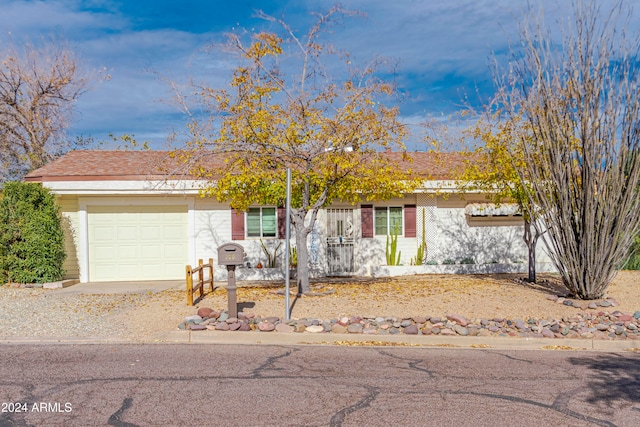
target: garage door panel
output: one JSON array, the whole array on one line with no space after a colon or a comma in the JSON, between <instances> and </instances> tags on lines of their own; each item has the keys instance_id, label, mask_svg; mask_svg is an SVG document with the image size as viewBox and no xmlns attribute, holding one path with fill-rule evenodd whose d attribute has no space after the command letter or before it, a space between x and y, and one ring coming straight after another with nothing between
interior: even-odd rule
<instances>
[{"instance_id":1,"label":"garage door panel","mask_svg":"<svg viewBox=\"0 0 640 427\"><path fill-rule=\"evenodd\" d=\"M114 221L114 217L113 213L107 212L101 212L93 214L93 223L97 225L111 225Z\"/></svg>"},{"instance_id":2,"label":"garage door panel","mask_svg":"<svg viewBox=\"0 0 640 427\"><path fill-rule=\"evenodd\" d=\"M160 239L164 237L162 232L163 226L162 224L157 224L159 225L153 226L145 225L140 227L140 239L143 241L152 240L156 240ZM172 237L177 238L184 237L182 227L178 226L180 227L176 227L181 231Z\"/></svg>"},{"instance_id":3,"label":"garage door panel","mask_svg":"<svg viewBox=\"0 0 640 427\"><path fill-rule=\"evenodd\" d=\"M114 212L114 216L117 216L118 221L122 223L129 223L137 221L139 218L139 213L130 212L124 211L125 212L115 213Z\"/></svg>"},{"instance_id":4,"label":"garage door panel","mask_svg":"<svg viewBox=\"0 0 640 427\"><path fill-rule=\"evenodd\" d=\"M148 265L144 265L142 268L142 273L146 276L152 276L157 277L162 275L163 267L162 265L156 264L150 264Z\"/></svg>"},{"instance_id":5,"label":"garage door panel","mask_svg":"<svg viewBox=\"0 0 640 427\"><path fill-rule=\"evenodd\" d=\"M133 244L131 245L123 245L121 244L116 246L117 255L116 258L120 263L128 263L132 260L138 258L139 254L139 250L138 246Z\"/></svg>"},{"instance_id":6,"label":"garage door panel","mask_svg":"<svg viewBox=\"0 0 640 427\"><path fill-rule=\"evenodd\" d=\"M183 228L179 225L171 225L163 228L162 231L163 238L170 240L177 240L182 233L183 233Z\"/></svg>"},{"instance_id":7,"label":"garage door panel","mask_svg":"<svg viewBox=\"0 0 640 427\"><path fill-rule=\"evenodd\" d=\"M91 273L97 277L107 277L114 274L113 268L110 266L101 265L97 265L92 268Z\"/></svg>"},{"instance_id":8,"label":"garage door panel","mask_svg":"<svg viewBox=\"0 0 640 427\"><path fill-rule=\"evenodd\" d=\"M140 258L146 261L151 262L157 262L163 257L163 253L160 245L155 244L153 245L140 245Z\"/></svg>"},{"instance_id":9,"label":"garage door panel","mask_svg":"<svg viewBox=\"0 0 640 427\"><path fill-rule=\"evenodd\" d=\"M140 274L138 270L139 270L139 266L136 264L121 264L117 266L117 273L119 276L124 278L129 277L135 277Z\"/></svg>"},{"instance_id":10,"label":"garage door panel","mask_svg":"<svg viewBox=\"0 0 640 427\"><path fill-rule=\"evenodd\" d=\"M135 226L131 226L119 225L117 228L117 237L119 242L128 241L136 241L140 239L139 228Z\"/></svg>"},{"instance_id":11,"label":"garage door panel","mask_svg":"<svg viewBox=\"0 0 640 427\"><path fill-rule=\"evenodd\" d=\"M109 245L95 245L93 248L93 253L94 257L107 261L111 260L114 263L117 259L117 252L113 252L113 247Z\"/></svg>"},{"instance_id":12,"label":"garage door panel","mask_svg":"<svg viewBox=\"0 0 640 427\"><path fill-rule=\"evenodd\" d=\"M94 242L107 241L111 241L113 238L113 236L116 232L116 227L110 226L104 226L94 226L93 240Z\"/></svg>"},{"instance_id":13,"label":"garage door panel","mask_svg":"<svg viewBox=\"0 0 640 427\"><path fill-rule=\"evenodd\" d=\"M166 206L162 205L154 206L88 206L89 250L89 276L91 281L146 280L179 279L184 277L184 267L188 261L187 206L174 205Z\"/></svg>"},{"instance_id":14,"label":"garage door panel","mask_svg":"<svg viewBox=\"0 0 640 427\"><path fill-rule=\"evenodd\" d=\"M182 246L178 245L165 245L161 248L163 252L162 257L166 259L172 259L179 258L182 253L183 249Z\"/></svg>"}]
</instances>

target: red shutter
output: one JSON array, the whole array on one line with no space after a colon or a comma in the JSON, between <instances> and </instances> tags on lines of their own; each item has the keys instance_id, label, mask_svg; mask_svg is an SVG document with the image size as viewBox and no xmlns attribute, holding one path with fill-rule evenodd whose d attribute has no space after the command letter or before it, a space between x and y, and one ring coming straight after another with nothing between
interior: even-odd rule
<instances>
[{"instance_id":1,"label":"red shutter","mask_svg":"<svg viewBox=\"0 0 640 427\"><path fill-rule=\"evenodd\" d=\"M278 238L281 239L285 239L286 237L286 208L284 207L278 207L277 210L277 220Z\"/></svg>"},{"instance_id":2,"label":"red shutter","mask_svg":"<svg viewBox=\"0 0 640 427\"><path fill-rule=\"evenodd\" d=\"M245 236L245 216L243 211L239 211L232 208L231 213L232 240L244 240Z\"/></svg>"},{"instance_id":3,"label":"red shutter","mask_svg":"<svg viewBox=\"0 0 640 427\"><path fill-rule=\"evenodd\" d=\"M374 238L373 215L373 205L361 205L361 226L362 238Z\"/></svg>"},{"instance_id":4,"label":"red shutter","mask_svg":"<svg viewBox=\"0 0 640 427\"><path fill-rule=\"evenodd\" d=\"M416 205L404 205L404 221L405 237L416 237Z\"/></svg>"}]
</instances>

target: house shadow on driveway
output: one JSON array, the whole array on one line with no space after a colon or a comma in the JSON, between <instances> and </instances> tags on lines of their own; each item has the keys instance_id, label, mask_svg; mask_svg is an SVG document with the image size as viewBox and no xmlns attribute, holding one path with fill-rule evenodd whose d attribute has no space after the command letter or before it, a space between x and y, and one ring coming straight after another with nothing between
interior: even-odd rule
<instances>
[{"instance_id":1,"label":"house shadow on driveway","mask_svg":"<svg viewBox=\"0 0 640 427\"><path fill-rule=\"evenodd\" d=\"M79 283L65 288L57 289L53 291L58 295L93 294L132 294L155 293L170 289L183 290L187 288L184 280L167 280L165 281L132 281L110 282L97 282Z\"/></svg>"}]
</instances>

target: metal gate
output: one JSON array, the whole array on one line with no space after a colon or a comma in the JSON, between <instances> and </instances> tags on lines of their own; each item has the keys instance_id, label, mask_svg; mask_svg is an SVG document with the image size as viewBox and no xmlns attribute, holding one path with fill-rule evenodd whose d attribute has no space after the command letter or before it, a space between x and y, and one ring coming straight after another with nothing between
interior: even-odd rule
<instances>
[{"instance_id":1,"label":"metal gate","mask_svg":"<svg viewBox=\"0 0 640 427\"><path fill-rule=\"evenodd\" d=\"M348 275L354 273L354 244L356 233L353 209L327 209L327 261L328 267L327 271L329 275Z\"/></svg>"}]
</instances>

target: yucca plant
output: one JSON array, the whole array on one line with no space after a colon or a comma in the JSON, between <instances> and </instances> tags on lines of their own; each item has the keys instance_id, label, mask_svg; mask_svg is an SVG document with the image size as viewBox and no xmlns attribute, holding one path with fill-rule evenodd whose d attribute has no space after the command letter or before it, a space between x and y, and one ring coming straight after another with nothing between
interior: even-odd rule
<instances>
[{"instance_id":1,"label":"yucca plant","mask_svg":"<svg viewBox=\"0 0 640 427\"><path fill-rule=\"evenodd\" d=\"M297 250L295 246L290 246L289 251L289 262L290 268L296 268L297 266Z\"/></svg>"},{"instance_id":2,"label":"yucca plant","mask_svg":"<svg viewBox=\"0 0 640 427\"><path fill-rule=\"evenodd\" d=\"M424 264L425 257L426 251L426 242L423 241L418 247L417 252L416 258L412 258L411 263L413 265L420 265Z\"/></svg>"},{"instance_id":3,"label":"yucca plant","mask_svg":"<svg viewBox=\"0 0 640 427\"><path fill-rule=\"evenodd\" d=\"M386 244L386 255L387 265L393 266L400 265L401 251L397 251L398 228L396 224L393 236L387 235Z\"/></svg>"},{"instance_id":4,"label":"yucca plant","mask_svg":"<svg viewBox=\"0 0 640 427\"><path fill-rule=\"evenodd\" d=\"M426 231L425 208L422 208L422 219L421 217L422 225L422 229L421 244L418 246L416 258L410 261L412 265L422 265L425 263L427 250L427 245L425 235Z\"/></svg>"},{"instance_id":5,"label":"yucca plant","mask_svg":"<svg viewBox=\"0 0 640 427\"><path fill-rule=\"evenodd\" d=\"M278 243L273 250L272 254L265 244L261 238L260 240L260 244L261 242L262 249L265 254L267 258L266 268L275 268L276 264L278 251L280 247L282 244L282 242L278 242Z\"/></svg>"}]
</instances>

